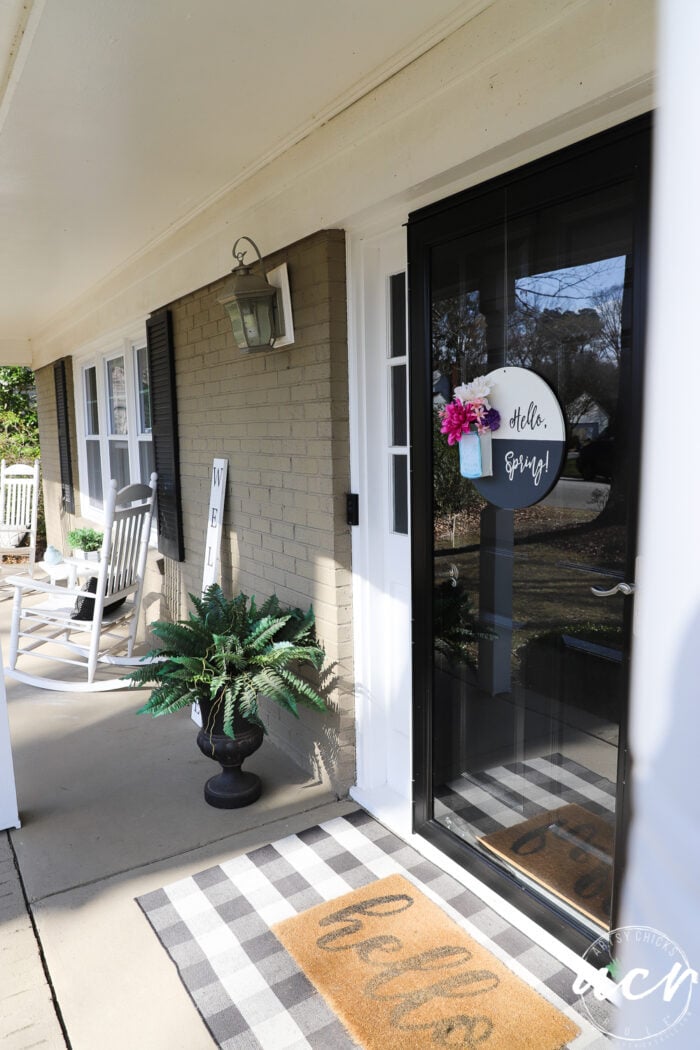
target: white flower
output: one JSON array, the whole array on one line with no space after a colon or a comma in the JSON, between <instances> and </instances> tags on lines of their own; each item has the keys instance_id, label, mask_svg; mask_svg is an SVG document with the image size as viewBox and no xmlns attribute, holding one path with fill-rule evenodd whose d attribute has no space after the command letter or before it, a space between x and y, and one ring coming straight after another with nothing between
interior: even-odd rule
<instances>
[{"instance_id":1,"label":"white flower","mask_svg":"<svg viewBox=\"0 0 700 1050\"><path fill-rule=\"evenodd\" d=\"M488 399L491 389L490 383L485 376L479 376L467 384L463 384L455 389L454 396L458 398L464 403L478 399L482 400L486 403L486 407L489 408Z\"/></svg>"}]
</instances>

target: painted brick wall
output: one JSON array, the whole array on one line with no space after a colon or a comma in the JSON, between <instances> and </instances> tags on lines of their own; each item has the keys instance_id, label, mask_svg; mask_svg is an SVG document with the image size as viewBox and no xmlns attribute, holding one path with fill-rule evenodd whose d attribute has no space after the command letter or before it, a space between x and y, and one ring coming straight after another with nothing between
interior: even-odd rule
<instances>
[{"instance_id":1,"label":"painted brick wall","mask_svg":"<svg viewBox=\"0 0 700 1050\"><path fill-rule=\"evenodd\" d=\"M266 269L287 262L294 315L295 341L291 347L266 353L242 354L236 346L226 313L217 301L228 279L224 278L170 305L173 315L186 561L180 565L167 564L164 586L164 611L175 617L187 614L187 592L200 592L212 461L216 456L229 459L222 556L222 586L229 595L242 590L261 599L276 591L281 601L305 607L313 603L319 635L334 666L333 711L327 717L304 711L299 721L271 705L264 715L271 737L303 767L330 781L341 795L354 780L354 721L352 675L351 571L351 533L345 522L345 495L349 486L348 383L344 233L334 230L317 233L266 259Z\"/></svg>"},{"instance_id":2,"label":"painted brick wall","mask_svg":"<svg viewBox=\"0 0 700 1050\"><path fill-rule=\"evenodd\" d=\"M345 243L343 231L331 230L317 233L266 259L266 269L287 262L294 315L295 343L287 349L243 355L234 342L229 320L217 301L227 277L169 305L173 313L181 468L185 561L178 564L151 551L145 588L141 638L149 620L187 616L188 593L201 591L206 523L213 457L229 459L222 556L222 586L229 595L242 590L261 599L276 591L282 602L315 609L318 633L334 669L329 715L303 710L299 721L270 704L264 715L272 739L305 768L344 794L355 776L351 600L351 538L345 519L345 495L349 487L349 447ZM80 518L75 419L70 420L77 515L62 514L53 369L51 365L37 372L37 381L48 541L66 549L66 534ZM74 407L71 368L67 368L70 400Z\"/></svg>"}]
</instances>

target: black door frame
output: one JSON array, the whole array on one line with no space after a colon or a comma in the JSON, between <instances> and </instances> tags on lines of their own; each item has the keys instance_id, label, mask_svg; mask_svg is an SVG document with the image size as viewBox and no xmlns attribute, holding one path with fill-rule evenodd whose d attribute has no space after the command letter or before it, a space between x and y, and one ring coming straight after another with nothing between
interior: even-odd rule
<instances>
[{"instance_id":1,"label":"black door frame","mask_svg":"<svg viewBox=\"0 0 700 1050\"><path fill-rule=\"evenodd\" d=\"M411 480L413 653L413 831L423 836L579 954L596 938L589 928L563 912L489 858L455 836L433 818L432 765L432 637L433 540L432 517L424 509L432 506L431 396L432 384L430 353L430 261L432 248L500 221L493 192L508 188L509 218L531 210L540 203L546 206L634 178L637 188L636 199L632 317L631 389L635 392L630 423L633 434L641 434L643 359L647 295L651 134L652 116L648 114L411 214L408 225L408 262ZM619 741L616 855L614 870L612 928L616 926L630 812L627 736L629 702L622 704ZM637 524L640 457L630 472L628 529L629 557L632 562L637 543ZM631 636L632 601L626 601L624 629L629 643ZM623 669L625 699L629 698L629 661ZM561 178L562 164L568 167L566 181Z\"/></svg>"}]
</instances>

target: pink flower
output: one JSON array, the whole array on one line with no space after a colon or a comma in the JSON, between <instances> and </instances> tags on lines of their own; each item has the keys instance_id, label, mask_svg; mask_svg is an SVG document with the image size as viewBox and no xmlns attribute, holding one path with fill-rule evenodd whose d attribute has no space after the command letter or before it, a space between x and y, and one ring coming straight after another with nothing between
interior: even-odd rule
<instances>
[{"instance_id":1,"label":"pink flower","mask_svg":"<svg viewBox=\"0 0 700 1050\"><path fill-rule=\"evenodd\" d=\"M456 395L454 400L445 406L441 415L441 433L447 435L448 444L453 445L459 442L462 435L469 432L471 426L474 425L478 433L482 434L498 429L500 422L500 417L497 411L490 408L485 398L476 398L465 403Z\"/></svg>"},{"instance_id":2,"label":"pink flower","mask_svg":"<svg viewBox=\"0 0 700 1050\"><path fill-rule=\"evenodd\" d=\"M488 409L484 399L475 399L466 403L466 407L471 410L474 417L474 422L479 426L483 417Z\"/></svg>"},{"instance_id":3,"label":"pink flower","mask_svg":"<svg viewBox=\"0 0 700 1050\"><path fill-rule=\"evenodd\" d=\"M484 406L480 403L475 402L465 403L456 398L446 405L442 413L441 433L447 434L448 444L452 445L457 444L463 434L468 432L471 425L477 423L485 411Z\"/></svg>"},{"instance_id":4,"label":"pink flower","mask_svg":"<svg viewBox=\"0 0 700 1050\"><path fill-rule=\"evenodd\" d=\"M442 422L441 429L441 433L447 435L448 445L454 445L458 442L462 434L467 432L472 421L472 416L468 413L467 408L459 399L456 399L446 405L442 412L441 418Z\"/></svg>"},{"instance_id":5,"label":"pink flower","mask_svg":"<svg viewBox=\"0 0 700 1050\"><path fill-rule=\"evenodd\" d=\"M498 429L500 425L500 415L496 410L491 408L488 398L490 387L485 377L478 377L474 382L455 388L453 401L446 405L441 414L441 433L446 435L449 445L457 444L463 434L468 433L472 425L478 434L484 434Z\"/></svg>"}]
</instances>

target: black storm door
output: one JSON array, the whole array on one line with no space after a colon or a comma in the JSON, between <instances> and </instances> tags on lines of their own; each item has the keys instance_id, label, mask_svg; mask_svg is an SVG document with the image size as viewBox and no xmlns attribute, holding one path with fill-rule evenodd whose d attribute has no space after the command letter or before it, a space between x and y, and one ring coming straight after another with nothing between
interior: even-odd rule
<instances>
[{"instance_id":1,"label":"black storm door","mask_svg":"<svg viewBox=\"0 0 700 1050\"><path fill-rule=\"evenodd\" d=\"M561 933L596 935L613 920L625 841L625 736L635 556L649 179L650 122L644 118L412 215L409 224L409 279L412 451L415 826L482 876L517 895L519 904ZM459 386L508 365L521 367L544 379L556 395L564 417L567 443L560 477L551 492L539 503L513 510L489 503L459 471L459 454L440 431L442 412Z\"/></svg>"}]
</instances>

